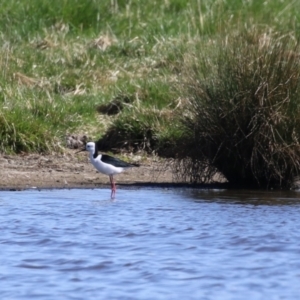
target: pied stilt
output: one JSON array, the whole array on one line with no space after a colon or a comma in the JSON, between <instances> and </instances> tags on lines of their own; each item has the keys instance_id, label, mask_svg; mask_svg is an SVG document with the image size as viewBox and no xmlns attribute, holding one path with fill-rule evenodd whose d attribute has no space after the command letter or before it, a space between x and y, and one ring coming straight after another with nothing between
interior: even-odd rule
<instances>
[{"instance_id":1,"label":"pied stilt","mask_svg":"<svg viewBox=\"0 0 300 300\"><path fill-rule=\"evenodd\" d=\"M84 151L88 151L89 153L90 160L94 167L101 173L108 175L110 179L111 187L111 198L113 199L115 196L116 191L116 187L115 182L113 176L122 172L126 169L133 167L137 167L140 165L138 164L134 164L128 163L117 158L104 154L99 154L97 144L93 142L88 142L85 147L85 148L77 152L78 153Z\"/></svg>"}]
</instances>

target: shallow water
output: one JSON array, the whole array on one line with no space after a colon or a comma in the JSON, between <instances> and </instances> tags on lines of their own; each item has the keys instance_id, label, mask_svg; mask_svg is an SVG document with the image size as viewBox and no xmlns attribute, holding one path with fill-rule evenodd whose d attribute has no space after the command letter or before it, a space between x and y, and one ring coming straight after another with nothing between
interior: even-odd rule
<instances>
[{"instance_id":1,"label":"shallow water","mask_svg":"<svg viewBox=\"0 0 300 300\"><path fill-rule=\"evenodd\" d=\"M300 294L300 192L264 192L174 189L119 189L115 202L108 199L110 193L108 189L75 190L33 190L10 192L0 192L0 243L1 247L0 264L0 299L210 299L298 299Z\"/></svg>"}]
</instances>

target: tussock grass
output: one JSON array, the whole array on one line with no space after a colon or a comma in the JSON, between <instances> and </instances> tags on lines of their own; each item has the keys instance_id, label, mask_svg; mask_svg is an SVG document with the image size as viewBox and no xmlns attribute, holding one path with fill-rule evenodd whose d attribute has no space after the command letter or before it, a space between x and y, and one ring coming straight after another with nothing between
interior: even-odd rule
<instances>
[{"instance_id":1,"label":"tussock grass","mask_svg":"<svg viewBox=\"0 0 300 300\"><path fill-rule=\"evenodd\" d=\"M255 28L248 31L227 36L216 45L214 59L210 60L197 53L193 68L194 72L189 74L188 83L188 93L190 97L190 106L183 119L186 134L185 147L189 151L183 151L182 156L187 166L183 173L184 177L189 174L190 180L198 181L205 177L206 173L221 172L231 184L242 186L256 186L261 187L272 186L291 187L300 170L300 46L299 41L292 33L283 35L276 32L263 32Z\"/></svg>"}]
</instances>

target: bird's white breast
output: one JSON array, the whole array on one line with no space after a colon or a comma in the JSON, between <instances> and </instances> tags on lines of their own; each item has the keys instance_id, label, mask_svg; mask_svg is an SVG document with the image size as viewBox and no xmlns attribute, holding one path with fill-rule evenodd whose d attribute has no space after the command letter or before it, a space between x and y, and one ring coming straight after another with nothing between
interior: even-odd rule
<instances>
[{"instance_id":1,"label":"bird's white breast","mask_svg":"<svg viewBox=\"0 0 300 300\"><path fill-rule=\"evenodd\" d=\"M101 161L101 154L96 158L95 159L91 153L90 158L90 160L94 167L100 172L107 175L112 175L120 173L125 169L121 167L116 167L110 164L105 163Z\"/></svg>"}]
</instances>

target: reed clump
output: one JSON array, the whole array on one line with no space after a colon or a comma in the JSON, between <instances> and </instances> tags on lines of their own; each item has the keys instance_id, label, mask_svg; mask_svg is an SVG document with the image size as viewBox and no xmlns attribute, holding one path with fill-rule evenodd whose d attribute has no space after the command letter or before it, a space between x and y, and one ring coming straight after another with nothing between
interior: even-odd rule
<instances>
[{"instance_id":1,"label":"reed clump","mask_svg":"<svg viewBox=\"0 0 300 300\"><path fill-rule=\"evenodd\" d=\"M197 52L190 57L186 83L186 91L189 98L189 104L182 120L185 133L182 143L184 150L179 151L181 158L178 163L185 162L185 166L182 170L182 177L188 176L191 181L202 181L206 174L212 175L220 171L231 184L239 186L264 187L291 187L300 170L300 48L299 40L292 34L281 35L271 31L264 33L256 29L252 29L228 36L211 49L212 55L208 58Z\"/></svg>"}]
</instances>

